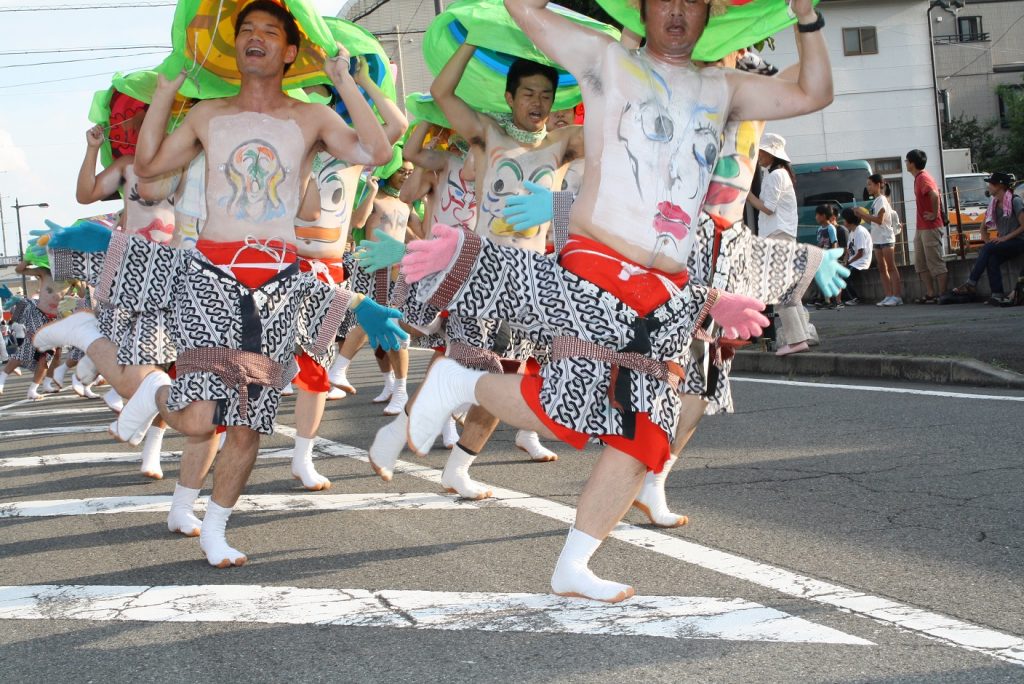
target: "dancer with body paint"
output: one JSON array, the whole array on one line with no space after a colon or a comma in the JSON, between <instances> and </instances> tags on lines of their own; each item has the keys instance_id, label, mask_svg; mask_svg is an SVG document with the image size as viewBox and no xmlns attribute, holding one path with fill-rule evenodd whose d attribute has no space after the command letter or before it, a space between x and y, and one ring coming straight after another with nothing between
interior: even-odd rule
<instances>
[{"instance_id":1,"label":"dancer with body paint","mask_svg":"<svg viewBox=\"0 0 1024 684\"><path fill-rule=\"evenodd\" d=\"M293 16L271 0L255 0L236 16L234 49L242 86L237 96L197 103L171 135L165 133L175 95L186 75L169 82L162 75L140 135L135 163L138 174L151 178L184 167L202 150L206 155L207 221L195 250L177 250L129 235L106 236L107 244L88 231L58 232L50 241L55 248L85 246L107 250L97 296L117 307L135 311L172 310L178 363L174 382L159 368L118 367L116 344L103 336L93 315L80 312L43 329L35 342L44 349L69 344L85 349L114 388L130 398L113 429L122 440L144 432L158 413L195 448L183 462L167 525L173 530L200 536L200 546L211 565L222 568L246 563L247 555L227 545L226 524L254 466L261 435L272 433L282 387L294 376L294 348L297 341L312 355L322 355L332 342L347 309L353 308L360 323L382 347L393 348L404 335L393 322L400 314L299 271L294 245L294 224L314 149L320 142L332 156L357 164L380 164L391 156L387 138L349 73L348 53L339 45L339 57L325 61L326 73L349 107L355 130L327 107L302 103L286 96L282 89L283 75L298 53L301 34ZM219 455L213 490L202 523L191 512L217 447L216 427L227 426L227 440Z\"/></svg>"},{"instance_id":2,"label":"dancer with body paint","mask_svg":"<svg viewBox=\"0 0 1024 684\"><path fill-rule=\"evenodd\" d=\"M508 320L553 348L540 377L516 378L464 369L446 360L433 366L409 415L409 445L418 452L435 437L451 407L476 401L507 422L553 435L579 448L594 438L606 445L579 500L576 518L550 583L557 594L617 602L635 594L632 586L598 578L588 567L589 559L635 500L647 471L660 472L671 455L682 406L678 388L685 379L691 338L717 324L727 338L754 337L767 323L760 300L687 282L687 266L727 120L784 119L821 109L832 100L832 77L820 19L810 0L794 0L793 7L800 24L801 71L795 83L715 68L696 69L690 54L708 21L709 1L677 0L641 3L647 40L643 49L629 50L603 35L573 25L547 8L547 0L505 0L511 15L537 45L578 79L586 110L587 163L582 188L572 211L569 241L558 262L484 241L478 237L441 226L434 229L435 238L412 246L402 265L410 281L426 280L418 295L459 315ZM784 298L798 297L816 274L832 283L835 258L813 247L801 246L800 275Z\"/></svg>"}]
</instances>

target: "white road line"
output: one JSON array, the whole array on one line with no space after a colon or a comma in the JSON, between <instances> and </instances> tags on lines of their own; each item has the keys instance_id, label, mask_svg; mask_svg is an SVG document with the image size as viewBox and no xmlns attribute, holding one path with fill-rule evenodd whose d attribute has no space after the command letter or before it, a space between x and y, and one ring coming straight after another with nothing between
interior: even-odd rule
<instances>
[{"instance_id":1,"label":"white road line","mask_svg":"<svg viewBox=\"0 0 1024 684\"><path fill-rule=\"evenodd\" d=\"M94 463L108 463L141 462L141 452L78 452L72 453L17 457L0 459L0 468L14 468L37 467ZM259 452L258 459L291 459L293 452L292 448L284 449L264 449ZM162 463L166 463L180 461L181 451L163 452L160 459Z\"/></svg>"},{"instance_id":2,"label":"white road line","mask_svg":"<svg viewBox=\"0 0 1024 684\"><path fill-rule=\"evenodd\" d=\"M472 503L439 494L416 492L404 493L269 495L255 495L243 496L234 507L234 512L294 511L298 512L315 511L410 510L468 510L478 508ZM24 501L0 503L0 518L48 517L130 513L167 513L170 509L172 496L126 496L112 497ZM197 500L197 509L205 509L207 498Z\"/></svg>"},{"instance_id":3,"label":"white road line","mask_svg":"<svg viewBox=\"0 0 1024 684\"><path fill-rule=\"evenodd\" d=\"M108 432L108 424L100 425L80 426L71 426L48 428L18 429L14 430L0 431L0 439L27 437L33 437L51 435L62 435L96 433L104 433Z\"/></svg>"},{"instance_id":4,"label":"white road line","mask_svg":"<svg viewBox=\"0 0 1024 684\"><path fill-rule=\"evenodd\" d=\"M684 540L671 535L622 523L610 535L616 539L678 560L777 591L783 594L834 607L961 648L982 653L1001 660L1024 666L1024 638L1002 632L882 597L873 596L838 584L822 581L774 566ZM478 504L520 509L570 524L574 523L576 511L573 507L508 489L493 487L494 497ZM315 449L326 455L340 455L367 462L366 452L319 437ZM398 461L395 471L440 484L441 471L405 461ZM278 433L294 438L294 429L278 425Z\"/></svg>"},{"instance_id":5,"label":"white road line","mask_svg":"<svg viewBox=\"0 0 1024 684\"><path fill-rule=\"evenodd\" d=\"M21 418L44 417L60 417L77 414L107 413L113 418L115 415L105 404L96 406L73 408L60 406L56 407L51 404L45 408L50 410L24 411L18 411L4 412L0 413L0 417L4 418L23 417Z\"/></svg>"},{"instance_id":6,"label":"white road line","mask_svg":"<svg viewBox=\"0 0 1024 684\"><path fill-rule=\"evenodd\" d=\"M960 399L1024 402L1024 396L1015 396L963 393L905 388L810 382L754 378L729 377L732 381L765 384L781 385L825 389L837 389L913 395Z\"/></svg>"},{"instance_id":7,"label":"white road line","mask_svg":"<svg viewBox=\"0 0 1024 684\"><path fill-rule=\"evenodd\" d=\"M25 399L14 402L10 404L0 407L0 412L3 412L15 407L22 405L31 403L35 403L35 400Z\"/></svg>"},{"instance_id":8,"label":"white road line","mask_svg":"<svg viewBox=\"0 0 1024 684\"><path fill-rule=\"evenodd\" d=\"M170 622L229 622L399 628L463 631L514 632L704 639L869 646L873 643L743 599L661 596L636 598L614 606L538 594L414 591L312 588L249 585L129 586L36 585L0 587L0 619L11 619Z\"/></svg>"}]
</instances>

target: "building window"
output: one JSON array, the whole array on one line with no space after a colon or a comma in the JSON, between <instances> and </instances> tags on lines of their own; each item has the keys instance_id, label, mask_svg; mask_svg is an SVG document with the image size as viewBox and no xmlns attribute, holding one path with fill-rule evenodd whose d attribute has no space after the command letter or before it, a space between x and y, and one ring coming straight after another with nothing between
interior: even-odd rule
<instances>
[{"instance_id":1,"label":"building window","mask_svg":"<svg viewBox=\"0 0 1024 684\"><path fill-rule=\"evenodd\" d=\"M979 42L987 39L983 31L981 16L963 16L957 18L958 36L960 42Z\"/></svg>"},{"instance_id":2,"label":"building window","mask_svg":"<svg viewBox=\"0 0 1024 684\"><path fill-rule=\"evenodd\" d=\"M871 164L875 172L885 176L901 174L903 169L901 158L890 158L888 159L881 159L872 161Z\"/></svg>"},{"instance_id":3,"label":"building window","mask_svg":"<svg viewBox=\"0 0 1024 684\"><path fill-rule=\"evenodd\" d=\"M852 56L878 54L878 47L877 32L875 27L861 27L857 28L847 28L843 29L844 54L847 56Z\"/></svg>"},{"instance_id":4,"label":"building window","mask_svg":"<svg viewBox=\"0 0 1024 684\"><path fill-rule=\"evenodd\" d=\"M1010 106L1002 91L997 94L998 100L999 118L1000 126L1005 129L1010 128ZM1018 85L1012 85L1010 86L1003 86L1002 89L1008 90L1012 90L1015 99L1019 101L1024 93L1024 86Z\"/></svg>"}]
</instances>

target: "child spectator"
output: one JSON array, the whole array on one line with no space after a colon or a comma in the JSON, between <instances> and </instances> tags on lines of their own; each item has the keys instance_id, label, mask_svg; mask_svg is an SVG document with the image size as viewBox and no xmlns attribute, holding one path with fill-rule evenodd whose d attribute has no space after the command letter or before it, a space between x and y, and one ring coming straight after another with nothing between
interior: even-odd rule
<instances>
[{"instance_id":1,"label":"child spectator","mask_svg":"<svg viewBox=\"0 0 1024 684\"><path fill-rule=\"evenodd\" d=\"M858 216L868 223L877 261L877 265L885 296L876 306L898 306L903 304L901 277L895 263L895 243L898 224L898 218L889 201L888 196L891 192L888 184L880 174L873 174L867 180L867 190L874 198L871 210L861 207L856 208Z\"/></svg>"},{"instance_id":2,"label":"child spectator","mask_svg":"<svg viewBox=\"0 0 1024 684\"><path fill-rule=\"evenodd\" d=\"M851 271L851 277L847 279L847 290L851 298L847 301L847 305L856 305L859 301L859 297L852 284L853 277L859 272L864 271L870 267L872 259L872 239L870 234L862 224L861 220L854 208L845 208L841 214L844 226L849 232L850 236L847 247L847 266Z\"/></svg>"}]
</instances>

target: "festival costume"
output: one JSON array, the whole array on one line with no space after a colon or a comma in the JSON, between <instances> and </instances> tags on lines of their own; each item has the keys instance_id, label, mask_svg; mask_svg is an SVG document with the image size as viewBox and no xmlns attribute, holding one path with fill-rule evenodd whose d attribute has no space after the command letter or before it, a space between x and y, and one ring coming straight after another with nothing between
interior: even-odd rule
<instances>
[{"instance_id":1,"label":"festival costume","mask_svg":"<svg viewBox=\"0 0 1024 684\"><path fill-rule=\"evenodd\" d=\"M24 300L13 307L11 322L20 322L25 328L25 336L24 341L10 358L19 360L21 368L26 371L34 371L39 361L47 357L47 353L43 351L37 351L33 344L36 332L46 324L54 320L54 316L43 312L33 301Z\"/></svg>"}]
</instances>

